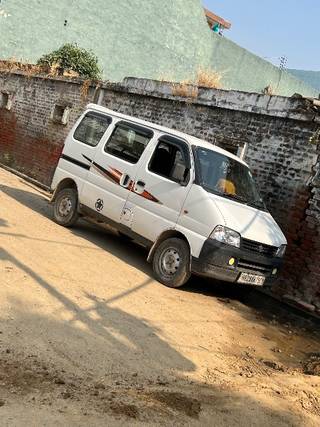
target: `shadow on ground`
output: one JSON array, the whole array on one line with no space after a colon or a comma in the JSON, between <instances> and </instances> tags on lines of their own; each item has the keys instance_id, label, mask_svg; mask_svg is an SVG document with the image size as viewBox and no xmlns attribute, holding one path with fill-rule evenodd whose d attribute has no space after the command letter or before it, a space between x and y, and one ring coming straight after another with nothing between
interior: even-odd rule
<instances>
[{"instance_id":1,"label":"shadow on ground","mask_svg":"<svg viewBox=\"0 0 320 427\"><path fill-rule=\"evenodd\" d=\"M185 375L197 369L193 362L184 356L161 337L162 331L156 328L149 322L110 305L115 299L105 300L88 293L84 295L90 305L85 310L55 288L54 284L46 280L5 250L0 248L0 260L9 262L31 278L61 304L71 319L67 321L41 315L25 305L23 298L9 298L12 318L11 327L16 331L15 335L27 335L35 354L17 354L14 349L8 348L0 353L0 375L7 394L6 398L10 401L13 395L31 399L36 396L42 405L49 405L61 398L71 402L80 402L82 409L85 413L108 413L113 416L122 416L140 421L150 421L160 418L163 423L169 422L190 423L192 419L198 420L204 424L213 423L220 426L246 425L250 419L250 425L301 426L301 416L286 409L276 410L244 393L235 391L231 388L205 384L187 380ZM70 365L69 374L37 355L37 346L55 354L49 360L60 358ZM92 371L83 369L81 357L89 358L95 367ZM32 334L37 329L37 338ZM95 380L99 371L99 381ZM143 285L147 285L148 280Z\"/></svg>"},{"instance_id":2,"label":"shadow on ground","mask_svg":"<svg viewBox=\"0 0 320 427\"><path fill-rule=\"evenodd\" d=\"M7 221L3 220L5 219L0 218L0 227L8 227Z\"/></svg>"},{"instance_id":3,"label":"shadow on ground","mask_svg":"<svg viewBox=\"0 0 320 427\"><path fill-rule=\"evenodd\" d=\"M54 284L40 276L5 248L0 249L0 260L9 262L32 279L58 301L69 315L67 321L41 315L25 305L23 299L11 298L10 303L14 320L12 327L20 334L26 334L30 331L38 330L37 338L30 334L30 341L44 348L56 358L67 361L73 374L70 378L64 373L54 366L42 366L48 361L39 360L35 363L37 356L33 354L29 363L27 355L12 354L11 350L0 353L0 374L9 393L32 394L43 387L43 394L52 392L51 400L64 393L66 399L77 399L98 411L144 420L160 415L171 420L181 421L180 414L186 419L199 418L204 422L206 416L217 425L247 425L250 419L250 425L301 426L301 418L284 407L276 410L258 400L230 388L189 381L186 376L196 370L195 364L164 339L162 332L149 322L111 305L116 300L146 286L153 280L150 266L146 263L146 251L133 243L123 241L116 235L82 221L72 232L147 274L149 278L135 288L106 300L89 293L85 294L89 307L84 309L56 288ZM280 325L290 321L300 326L300 317L290 314L272 300L243 288L193 278L181 292L199 293L216 298L223 304L232 304L243 316L259 322L273 321L276 315ZM51 213L46 200L37 194L0 184L0 189L11 198L51 220ZM83 378L81 356L91 358L94 369ZM33 378L39 378L33 387L30 377L25 378L25 372L31 372ZM97 385L94 373L98 369L101 373L101 384ZM13 235L5 230L6 221L1 219L0 224L3 228L0 233ZM67 244L71 243L47 240L48 244ZM34 237L18 235L27 240Z\"/></svg>"},{"instance_id":4,"label":"shadow on ground","mask_svg":"<svg viewBox=\"0 0 320 427\"><path fill-rule=\"evenodd\" d=\"M193 277L181 291L185 293L198 293L217 298L221 304L227 304L249 320L265 325L271 323L283 329L291 329L304 336L319 342L319 322L308 317L297 311L250 287L242 286ZM84 244L76 244L64 241L45 240L50 244L57 244L70 245L74 247L94 249L95 246L109 253L143 272L152 278L152 268L146 261L147 251L133 242L121 239L116 233L81 220L71 231L75 235L83 238L94 245L89 247ZM10 197L52 221L51 207L43 195L15 188L0 184L0 189ZM129 290L127 294L147 286L147 284L141 284L136 288ZM0 234L11 235L4 227ZM27 239L38 239L24 235L16 236ZM7 226L6 221L2 219L0 225ZM283 359L279 353L278 358Z\"/></svg>"},{"instance_id":5,"label":"shadow on ground","mask_svg":"<svg viewBox=\"0 0 320 427\"><path fill-rule=\"evenodd\" d=\"M278 324L288 324L309 330L313 333L318 329L320 323L306 315L277 301L270 297L251 287L242 286L205 279L198 277L193 277L189 282L181 291L188 292L198 293L219 298L225 303L229 300L238 302L245 306L253 309L253 314L259 315L260 319L268 321L273 320L276 315ZM89 241L98 247L115 256L152 277L152 270L150 264L146 262L147 251L142 247L133 242L124 240L118 236L118 234L89 223L81 219L78 224L70 232ZM47 218L52 222L52 208L46 199L41 195L0 184L0 190L15 200ZM48 243L53 243L62 244L78 247L87 247L84 245L75 245L68 242L63 242L48 240ZM18 237L24 237L28 240L28 236L19 235ZM2 220L5 227L5 221L0 219L0 227ZM2 231L0 234L11 234Z\"/></svg>"}]
</instances>

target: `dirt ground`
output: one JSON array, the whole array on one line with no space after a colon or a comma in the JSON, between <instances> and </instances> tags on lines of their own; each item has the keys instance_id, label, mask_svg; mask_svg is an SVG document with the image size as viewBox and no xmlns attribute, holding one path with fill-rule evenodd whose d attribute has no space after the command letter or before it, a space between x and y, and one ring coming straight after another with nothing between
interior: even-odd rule
<instances>
[{"instance_id":1,"label":"dirt ground","mask_svg":"<svg viewBox=\"0 0 320 427\"><path fill-rule=\"evenodd\" d=\"M51 209L45 194L0 168L0 426L94 426L131 425L272 426L320 426L320 346L319 325L288 310L275 301L247 288L193 278L188 286L180 290L169 289L156 282L146 261L146 251L136 244L125 242L114 233L82 221L72 230L60 227L51 220Z\"/></svg>"}]
</instances>

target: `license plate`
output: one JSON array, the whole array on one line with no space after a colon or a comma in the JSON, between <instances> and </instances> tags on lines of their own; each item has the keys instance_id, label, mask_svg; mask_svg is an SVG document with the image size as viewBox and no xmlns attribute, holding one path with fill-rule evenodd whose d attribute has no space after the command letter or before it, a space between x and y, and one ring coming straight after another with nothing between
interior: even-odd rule
<instances>
[{"instance_id":1,"label":"license plate","mask_svg":"<svg viewBox=\"0 0 320 427\"><path fill-rule=\"evenodd\" d=\"M255 285L258 286L263 286L264 282L265 282L265 278L264 276L246 273L241 273L241 274L238 280L238 283L249 284Z\"/></svg>"}]
</instances>

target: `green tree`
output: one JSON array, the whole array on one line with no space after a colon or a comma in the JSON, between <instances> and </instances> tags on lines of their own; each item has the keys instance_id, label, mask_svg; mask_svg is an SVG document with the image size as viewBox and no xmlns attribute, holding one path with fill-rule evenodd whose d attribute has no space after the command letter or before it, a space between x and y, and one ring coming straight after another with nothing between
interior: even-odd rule
<instances>
[{"instance_id":1,"label":"green tree","mask_svg":"<svg viewBox=\"0 0 320 427\"><path fill-rule=\"evenodd\" d=\"M93 52L79 47L77 44L67 43L51 53L43 55L38 61L37 64L44 67L56 67L60 75L67 71L73 71L79 74L80 77L91 79L97 79L101 78L101 71L98 65L98 59Z\"/></svg>"}]
</instances>

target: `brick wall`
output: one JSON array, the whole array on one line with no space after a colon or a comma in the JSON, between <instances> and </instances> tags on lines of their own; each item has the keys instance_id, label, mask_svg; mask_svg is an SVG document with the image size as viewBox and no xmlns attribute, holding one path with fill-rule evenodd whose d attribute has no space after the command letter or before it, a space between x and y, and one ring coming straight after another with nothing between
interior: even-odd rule
<instances>
[{"instance_id":1,"label":"brick wall","mask_svg":"<svg viewBox=\"0 0 320 427\"><path fill-rule=\"evenodd\" d=\"M59 80L36 78L30 78L17 74L0 74L0 90L8 94L12 101L11 109L0 108L0 162L16 169L49 186L61 152L63 142L70 128L82 111L87 101L81 100L82 83L72 83ZM55 105L71 105L71 111L68 125L57 124L50 118ZM87 99L91 100L94 92L92 88Z\"/></svg>"},{"instance_id":2,"label":"brick wall","mask_svg":"<svg viewBox=\"0 0 320 427\"><path fill-rule=\"evenodd\" d=\"M91 86L86 100L81 97L83 83L79 81L70 82L62 79L28 78L20 74L0 75L0 92L6 90L12 98L12 110L0 109L0 161L23 172L49 186L66 135L87 102L98 98L102 105L120 112L132 115L192 134L224 147L247 145L246 159L253 170L268 207L286 234L289 244L285 269L274 291L282 295L288 294L292 300L307 303L306 307L320 313L320 269L319 265L320 253L319 235L320 225L320 189L314 185L307 185L318 159L317 147L308 142L318 126L319 116L311 101L303 99L275 97L237 92L199 89L197 97L188 99L172 96L172 85L146 80L127 79L123 84L106 84L98 90ZM68 125L54 123L51 116L55 104L69 106L71 111Z\"/></svg>"}]
</instances>

